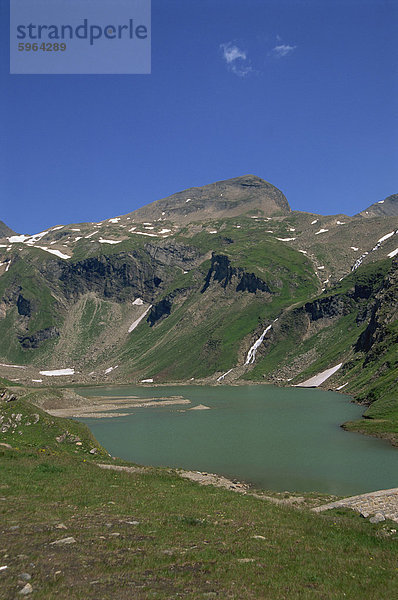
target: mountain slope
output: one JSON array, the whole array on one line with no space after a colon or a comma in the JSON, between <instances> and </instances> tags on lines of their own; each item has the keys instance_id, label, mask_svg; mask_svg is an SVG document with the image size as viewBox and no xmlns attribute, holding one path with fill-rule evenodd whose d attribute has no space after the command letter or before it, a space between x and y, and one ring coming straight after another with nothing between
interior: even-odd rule
<instances>
[{"instance_id":1,"label":"mountain slope","mask_svg":"<svg viewBox=\"0 0 398 600\"><path fill-rule=\"evenodd\" d=\"M15 232L11 229L2 221L0 221L0 239L5 237L15 235Z\"/></svg>"},{"instance_id":2,"label":"mountain slope","mask_svg":"<svg viewBox=\"0 0 398 600\"><path fill-rule=\"evenodd\" d=\"M398 258L393 258L363 266L345 278L337 285L316 298L284 312L278 321L269 332L258 352L255 369L245 375L245 379L253 379L297 384L341 362L341 367L324 385L330 389L341 389L354 395L360 402L371 405L365 414L366 419L346 427L359 431L386 436L398 445L398 307Z\"/></svg>"},{"instance_id":3,"label":"mountain slope","mask_svg":"<svg viewBox=\"0 0 398 600\"><path fill-rule=\"evenodd\" d=\"M391 312L389 326L379 325L392 295L382 294L398 253L398 217L325 216L291 211L284 196L275 187L251 175L183 192L130 214L96 223L59 225L34 235L3 235L0 245L0 375L28 383L55 381L46 372L59 369L64 375L56 382L138 382L146 378L158 382L198 380L231 382L241 379L283 383L298 382L342 362L343 368L327 383L334 387L347 384L345 390L361 395L374 386L374 396L362 399L370 401L397 389L388 381L396 366L391 357L382 364L387 376L382 378L377 365L385 339L396 349L392 329L397 318ZM377 348L375 361L370 358Z\"/></svg>"},{"instance_id":4,"label":"mountain slope","mask_svg":"<svg viewBox=\"0 0 398 600\"><path fill-rule=\"evenodd\" d=\"M191 188L154 202L132 212L129 216L137 221L168 220L177 223L185 223L197 221L205 221L209 219L226 218L250 213L260 216L270 216L276 214L287 214L291 211L288 203L282 192L269 183L254 175L248 175L222 181L197 188Z\"/></svg>"},{"instance_id":5,"label":"mountain slope","mask_svg":"<svg viewBox=\"0 0 398 600\"><path fill-rule=\"evenodd\" d=\"M398 216L398 194L394 194L380 201L373 204L363 211L362 211L355 216L361 216L366 218L379 217L394 216Z\"/></svg>"}]
</instances>

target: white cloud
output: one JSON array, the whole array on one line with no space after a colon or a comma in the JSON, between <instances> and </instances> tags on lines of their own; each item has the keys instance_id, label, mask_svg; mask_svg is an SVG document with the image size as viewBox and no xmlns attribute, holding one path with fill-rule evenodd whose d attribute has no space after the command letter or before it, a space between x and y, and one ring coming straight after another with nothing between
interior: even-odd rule
<instances>
[{"instance_id":1,"label":"white cloud","mask_svg":"<svg viewBox=\"0 0 398 600\"><path fill-rule=\"evenodd\" d=\"M279 58L283 57L289 54L295 50L297 46L292 46L288 44L281 44L276 46L275 46L272 51L275 56Z\"/></svg>"},{"instance_id":2,"label":"white cloud","mask_svg":"<svg viewBox=\"0 0 398 600\"><path fill-rule=\"evenodd\" d=\"M220 44L223 51L223 56L227 63L231 63L238 59L247 60L247 54L236 46L229 43L230 44Z\"/></svg>"},{"instance_id":3,"label":"white cloud","mask_svg":"<svg viewBox=\"0 0 398 600\"><path fill-rule=\"evenodd\" d=\"M252 68L246 52L230 42L219 45L221 50L223 58L231 71L238 76L243 77L249 74L253 70Z\"/></svg>"}]
</instances>

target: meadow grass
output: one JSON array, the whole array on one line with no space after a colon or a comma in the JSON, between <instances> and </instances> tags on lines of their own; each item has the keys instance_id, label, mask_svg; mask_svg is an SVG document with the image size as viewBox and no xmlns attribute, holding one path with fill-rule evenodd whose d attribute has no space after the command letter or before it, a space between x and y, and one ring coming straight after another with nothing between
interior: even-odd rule
<instances>
[{"instance_id":1,"label":"meadow grass","mask_svg":"<svg viewBox=\"0 0 398 600\"><path fill-rule=\"evenodd\" d=\"M258 498L184 480L174 470L149 468L142 472L130 473L102 470L94 463L107 461L115 464L102 449L102 456L90 455L88 449L94 444L99 447L85 426L68 420L52 418L23 400L0 405L1 415L21 414L22 424L3 437L14 449L0 447L1 482L0 487L1 530L0 565L9 567L0 573L0 596L6 600L16 598L24 583L18 583L19 574L26 572L32 576L33 597L44 599L172 599L176 598L293 599L391 599L398 594L398 542L393 523L371 524L351 511L343 510L317 514L274 504ZM82 444L77 451L75 441L57 443L54 436L66 431L78 435ZM75 542L68 545L51 544L66 537L73 537ZM41 415L37 424L26 427L26 418L31 421L34 414Z\"/></svg>"}]
</instances>

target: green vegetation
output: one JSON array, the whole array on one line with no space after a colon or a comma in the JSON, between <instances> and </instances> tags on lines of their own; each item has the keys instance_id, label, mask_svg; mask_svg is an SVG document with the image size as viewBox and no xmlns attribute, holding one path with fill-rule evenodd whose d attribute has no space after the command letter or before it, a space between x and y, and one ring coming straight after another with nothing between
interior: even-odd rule
<instances>
[{"instance_id":1,"label":"green vegetation","mask_svg":"<svg viewBox=\"0 0 398 600\"><path fill-rule=\"evenodd\" d=\"M33 357L31 351L23 349L19 343L17 335L21 337L30 335L40 330L55 326L60 327L62 323L62 317L57 309L55 300L45 279L31 263L23 258L16 256L10 270L2 275L0 279L0 298L7 295L7 291L12 290L15 297L10 297L10 303L14 304L7 312L6 317L0 320L0 338L2 342L1 354L11 361L21 364L29 364ZM19 293L31 306L31 314L29 318L19 316L16 304ZM50 340L44 342L36 354L45 353L54 342Z\"/></svg>"},{"instance_id":2,"label":"green vegetation","mask_svg":"<svg viewBox=\"0 0 398 600\"><path fill-rule=\"evenodd\" d=\"M398 366L397 346L398 338L398 323L394 317L398 287L394 279L395 271L391 269L392 260L384 260L361 267L308 304L304 304L286 312L281 319L281 327L269 344L263 357L258 359L255 368L244 375L242 379L262 381L266 378L288 377L289 367L300 362L300 373L293 378L294 384L303 381L337 363L344 362L344 366L334 377L335 386L344 385L344 392L353 395L357 401L370 405L360 421L345 424L346 429L386 438L398 446L398 405L397 388ZM329 302L333 309L320 324L311 331L306 314L314 304ZM361 337L367 329L372 311L377 309L379 334L368 352L361 348Z\"/></svg>"},{"instance_id":3,"label":"green vegetation","mask_svg":"<svg viewBox=\"0 0 398 600\"><path fill-rule=\"evenodd\" d=\"M175 381L206 377L217 371L225 371L237 364L242 352L242 340L253 333L263 322L274 318L293 301L301 302L316 292L318 284L308 259L296 251L266 236L258 224L248 219L246 224L251 230L251 235L235 227L238 221L229 219L220 235L211 235L203 231L191 237L177 236L178 242L198 248L203 254L210 250L228 257L232 267L254 274L268 284L273 294L266 296L239 292L235 294L225 293L219 284L215 283L202 294L201 290L211 262L206 259L195 269L186 274L176 274L163 294L176 296L171 315L151 328L144 322L131 335L125 347L114 359L119 363L127 363L129 373L134 373L135 378L154 377L155 381ZM179 299L180 292L186 293ZM215 222L214 227L221 225Z\"/></svg>"},{"instance_id":4,"label":"green vegetation","mask_svg":"<svg viewBox=\"0 0 398 600\"><path fill-rule=\"evenodd\" d=\"M156 383L212 378L237 366L231 377L241 376L244 380L298 383L340 362L345 366L327 383L334 387L347 384L343 389L362 402L372 405L361 422L346 427L387 436L397 444L397 361L394 351L398 339L396 314L388 308L398 304L396 281L388 293L383 291L392 275L389 241L375 252L371 251L377 241L395 226L394 218L369 219L344 217L339 227L335 218L296 212L270 219L253 209L248 214L211 220L180 224L163 221L156 230L165 227L171 229L169 238L146 237L129 233L133 221L126 218L124 223L104 222L94 238L88 238L96 229L96 224L80 224L77 242L68 227L47 233L46 243L67 244L74 257L67 261L59 261L47 252L22 244L0 252L7 259L12 258L8 271L3 270L0 279L0 320L1 358L4 362L34 367L25 372L28 381L39 375L38 370L70 366L75 368L77 379L99 381L109 367L119 366L108 377L109 381L131 382L153 377ZM269 324L279 317L259 350L253 368L243 365L249 347ZM146 306L153 304L150 324L145 318L132 333L127 332L142 310L131 304L136 297L143 298ZM369 250L360 269L344 277L357 257L354 245ZM227 257L216 277L213 270L207 289L202 289L213 264L212 255ZM99 244L98 236L108 239L128 238L116 245ZM243 291L236 287L243 273L249 284ZM375 333L368 330L376 304ZM371 338L372 347L361 344L363 336ZM266 283L267 288L256 287L256 277ZM311 311L325 314L312 318ZM230 207L240 203L232 198ZM320 287L332 283L322 293ZM322 228L322 236L314 235Z\"/></svg>"},{"instance_id":5,"label":"green vegetation","mask_svg":"<svg viewBox=\"0 0 398 600\"><path fill-rule=\"evenodd\" d=\"M387 522L373 525L351 511L335 510L315 515L305 508L295 509L252 497L209 486L203 487L179 477L173 470L148 468L130 473L99 469L95 462L121 463L88 454L87 449L93 445L99 447L83 426L68 420L53 419L25 400L0 405L0 415L21 414L21 424L6 439L13 448L0 447L2 543L0 550L0 564L9 567L0 573L2 598L15 598L26 582L18 582L21 572L30 574L33 596L44 600L55 598L72 600L150 598L166 599L181 597L195 599L216 597L233 599L284 598L288 600L314 598L360 600L395 597L398 592L396 569L398 554L396 524ZM81 438L81 447L70 441L57 442L54 437L66 431ZM37 414L41 417L35 425L25 425ZM73 538L72 543L53 543L66 538Z\"/></svg>"},{"instance_id":6,"label":"green vegetation","mask_svg":"<svg viewBox=\"0 0 398 600\"><path fill-rule=\"evenodd\" d=\"M7 430L1 433L1 442L9 444L20 450L33 450L53 456L76 454L81 458L88 460L94 457L89 451L96 447L96 457L108 457L108 453L99 445L87 427L78 422L51 416L30 401L35 400L44 392L32 391L22 396L20 391L16 400L7 402L0 399L0 415L2 419L2 428ZM66 437L61 443L57 442L56 437Z\"/></svg>"}]
</instances>

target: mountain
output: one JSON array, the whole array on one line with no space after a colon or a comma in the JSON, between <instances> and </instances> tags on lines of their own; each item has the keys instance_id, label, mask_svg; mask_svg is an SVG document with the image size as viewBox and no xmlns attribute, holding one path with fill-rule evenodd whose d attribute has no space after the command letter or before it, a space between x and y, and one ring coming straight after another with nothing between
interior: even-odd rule
<instances>
[{"instance_id":1,"label":"mountain","mask_svg":"<svg viewBox=\"0 0 398 600\"><path fill-rule=\"evenodd\" d=\"M377 202L373 204L363 211L359 212L357 216L361 216L366 218L379 217L394 216L398 216L398 194L394 194L382 200Z\"/></svg>"},{"instance_id":2,"label":"mountain","mask_svg":"<svg viewBox=\"0 0 398 600\"><path fill-rule=\"evenodd\" d=\"M342 365L325 385L349 391L365 402L389 403L396 393L397 298L398 216L350 217L343 215L324 216L291 210L283 194L269 183L251 175L184 191L123 216L113 217L99 223L62 224L33 235L16 235L8 229L1 231L0 254L0 375L27 383L78 382L202 381L209 382L267 381L284 385L298 384L329 368ZM54 378L47 372L59 369L63 376ZM384 201L387 208L396 200Z\"/></svg>"},{"instance_id":3,"label":"mountain","mask_svg":"<svg viewBox=\"0 0 398 600\"><path fill-rule=\"evenodd\" d=\"M137 221L169 220L176 223L187 223L195 221L206 221L210 219L227 218L249 213L260 216L270 216L278 214L288 214L291 210L285 197L281 191L269 183L254 175L247 175L210 184L203 187L191 188L154 202L129 214L129 216Z\"/></svg>"},{"instance_id":4,"label":"mountain","mask_svg":"<svg viewBox=\"0 0 398 600\"><path fill-rule=\"evenodd\" d=\"M0 238L5 238L3 237L15 235L15 232L8 227L3 221L0 221Z\"/></svg>"}]
</instances>

